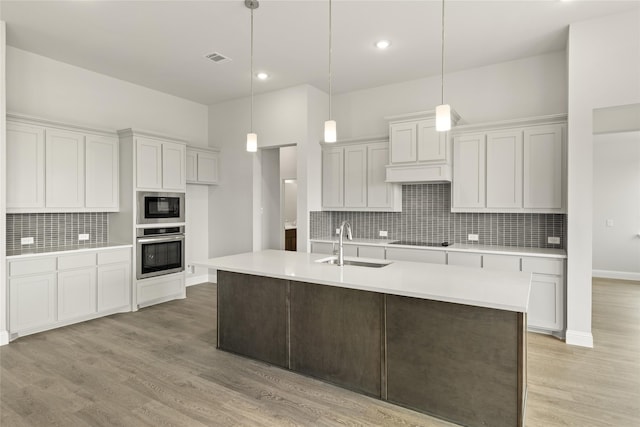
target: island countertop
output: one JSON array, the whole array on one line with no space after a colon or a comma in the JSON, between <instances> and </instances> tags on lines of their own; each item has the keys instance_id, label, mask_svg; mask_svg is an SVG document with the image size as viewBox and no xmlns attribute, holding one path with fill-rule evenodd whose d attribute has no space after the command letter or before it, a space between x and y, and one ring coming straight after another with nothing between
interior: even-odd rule
<instances>
[{"instance_id":1,"label":"island countertop","mask_svg":"<svg viewBox=\"0 0 640 427\"><path fill-rule=\"evenodd\" d=\"M266 250L209 259L191 263L199 266L226 271L284 279L410 297L525 313L528 307L531 277L529 273L481 270L468 267L401 261L384 261L391 263L381 268L374 268L355 266L339 266L316 262L328 255L288 251ZM377 263L381 260L369 260ZM345 257L347 260L356 258ZM357 258L361 261L367 259Z\"/></svg>"}]
</instances>

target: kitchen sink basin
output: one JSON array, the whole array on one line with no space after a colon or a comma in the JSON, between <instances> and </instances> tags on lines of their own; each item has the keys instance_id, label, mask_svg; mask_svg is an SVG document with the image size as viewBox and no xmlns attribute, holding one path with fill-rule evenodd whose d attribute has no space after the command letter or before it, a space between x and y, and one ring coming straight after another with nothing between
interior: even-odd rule
<instances>
[{"instance_id":1,"label":"kitchen sink basin","mask_svg":"<svg viewBox=\"0 0 640 427\"><path fill-rule=\"evenodd\" d=\"M350 260L344 259L344 265L374 268L380 268L391 264L391 262L379 261L370 261L358 260L348 259ZM329 257L327 258L320 259L314 262L338 265L338 257Z\"/></svg>"}]
</instances>

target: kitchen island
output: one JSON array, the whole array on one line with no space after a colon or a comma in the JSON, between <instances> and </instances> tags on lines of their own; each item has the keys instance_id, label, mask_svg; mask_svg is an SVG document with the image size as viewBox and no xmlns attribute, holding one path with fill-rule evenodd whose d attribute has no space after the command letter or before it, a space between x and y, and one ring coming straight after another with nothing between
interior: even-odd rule
<instances>
[{"instance_id":1,"label":"kitchen island","mask_svg":"<svg viewBox=\"0 0 640 427\"><path fill-rule=\"evenodd\" d=\"M465 425L519 426L524 424L524 409L526 398L526 319L531 277L525 273L484 271L464 267L394 261L382 267L338 266L319 262L325 255L270 250L211 259L196 264L218 270L218 348L260 360L318 378L355 391Z\"/></svg>"}]
</instances>

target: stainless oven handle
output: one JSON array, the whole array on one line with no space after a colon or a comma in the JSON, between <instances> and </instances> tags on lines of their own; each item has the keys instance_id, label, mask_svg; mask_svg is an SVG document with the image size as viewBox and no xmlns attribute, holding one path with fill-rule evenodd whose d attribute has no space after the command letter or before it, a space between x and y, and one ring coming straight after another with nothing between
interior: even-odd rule
<instances>
[{"instance_id":1,"label":"stainless oven handle","mask_svg":"<svg viewBox=\"0 0 640 427\"><path fill-rule=\"evenodd\" d=\"M137 241L139 243L155 243L171 241L184 240L184 236L182 235L180 236L159 237L143 238L138 238Z\"/></svg>"}]
</instances>

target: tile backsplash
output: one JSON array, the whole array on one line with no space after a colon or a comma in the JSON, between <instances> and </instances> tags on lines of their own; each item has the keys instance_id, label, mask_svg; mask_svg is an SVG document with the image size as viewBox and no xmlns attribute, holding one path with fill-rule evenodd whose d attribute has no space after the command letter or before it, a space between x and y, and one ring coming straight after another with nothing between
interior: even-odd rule
<instances>
[{"instance_id":1,"label":"tile backsplash","mask_svg":"<svg viewBox=\"0 0 640 427\"><path fill-rule=\"evenodd\" d=\"M108 213L97 212L99 213L48 213L6 214L6 250L50 248L74 245L104 243L108 241L109 218ZM21 245L22 237L34 237L34 243L29 245ZM78 241L78 234L89 234L89 240L83 241Z\"/></svg>"},{"instance_id":2,"label":"tile backsplash","mask_svg":"<svg viewBox=\"0 0 640 427\"><path fill-rule=\"evenodd\" d=\"M403 185L402 212L329 212L321 211L311 212L310 223L311 238L324 238L333 235L342 220L349 220L355 238L379 238L379 230L388 231L388 239L416 241L465 243L472 244L542 248L565 248L566 214L508 213L452 213L450 200L451 190L449 182L435 184L421 184ZM547 237L560 237L560 244L547 244ZM468 234L478 234L479 238L477 242L468 241Z\"/></svg>"}]
</instances>

